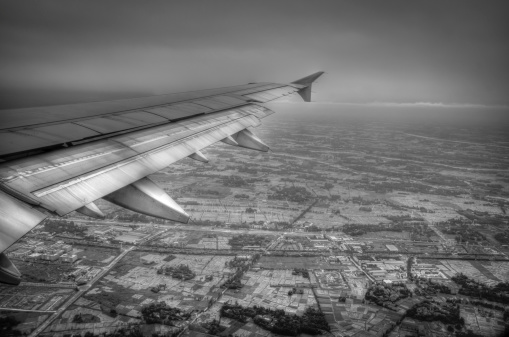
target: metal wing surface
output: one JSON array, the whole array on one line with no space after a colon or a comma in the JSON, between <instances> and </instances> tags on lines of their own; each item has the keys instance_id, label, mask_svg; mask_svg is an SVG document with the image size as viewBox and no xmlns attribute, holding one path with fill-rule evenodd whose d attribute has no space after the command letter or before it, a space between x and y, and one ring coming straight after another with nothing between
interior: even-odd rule
<instances>
[{"instance_id":1,"label":"metal wing surface","mask_svg":"<svg viewBox=\"0 0 509 337\"><path fill-rule=\"evenodd\" d=\"M161 189L146 177L186 157L207 161L200 151L218 141L265 152L269 148L251 130L261 124L260 119L274 113L260 104L297 92L308 102L311 83L323 73L319 72L290 84L260 83L185 93L115 101L2 111L0 129L0 198L0 282L19 284L20 274L2 252L24 235L50 214L64 215L76 210L86 215L101 217L101 212L93 202L102 198L137 212L185 223L189 221L189 215Z\"/></svg>"}]
</instances>

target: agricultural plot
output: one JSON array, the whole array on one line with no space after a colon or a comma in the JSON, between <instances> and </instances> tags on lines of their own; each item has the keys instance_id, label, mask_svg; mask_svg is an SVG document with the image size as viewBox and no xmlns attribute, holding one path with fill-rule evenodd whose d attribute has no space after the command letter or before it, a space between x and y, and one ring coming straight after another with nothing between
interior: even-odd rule
<instances>
[{"instance_id":1,"label":"agricultural plot","mask_svg":"<svg viewBox=\"0 0 509 337\"><path fill-rule=\"evenodd\" d=\"M176 245L181 244L187 242L188 238L188 234L189 235L194 232L189 232L178 230L172 230L161 236L152 242L156 243L160 243L170 245Z\"/></svg>"},{"instance_id":2,"label":"agricultural plot","mask_svg":"<svg viewBox=\"0 0 509 337\"><path fill-rule=\"evenodd\" d=\"M95 334L109 333L118 329L130 323L139 323L140 319L135 318L120 314L115 317L104 313L99 305L94 302L81 298L52 323L45 331L43 336L63 336L72 332L79 333L79 334L89 332ZM80 315L94 321L95 322L87 322L79 323L73 322L76 315Z\"/></svg>"},{"instance_id":3,"label":"agricultural plot","mask_svg":"<svg viewBox=\"0 0 509 337\"><path fill-rule=\"evenodd\" d=\"M298 250L302 250L303 248L302 244L295 242L292 240L284 240L282 241L276 242L275 244L271 246L272 251L273 250L281 250L283 251L288 250L293 251Z\"/></svg>"},{"instance_id":4,"label":"agricultural plot","mask_svg":"<svg viewBox=\"0 0 509 337\"><path fill-rule=\"evenodd\" d=\"M93 246L79 246L79 245L74 247L79 250L77 255L79 260L80 258L83 264L89 265L93 265L102 266L107 264L109 262L105 262L106 259L112 256L116 257L121 253L118 249Z\"/></svg>"},{"instance_id":5,"label":"agricultural plot","mask_svg":"<svg viewBox=\"0 0 509 337\"><path fill-rule=\"evenodd\" d=\"M340 265L335 264L333 265L328 263L324 258L320 257L297 257L275 256L266 255L262 256L255 266L260 267L266 269L288 269L301 268L310 270L317 269L345 269Z\"/></svg>"},{"instance_id":6,"label":"agricultural plot","mask_svg":"<svg viewBox=\"0 0 509 337\"><path fill-rule=\"evenodd\" d=\"M398 216L401 215L407 215L407 213L402 211L392 209L392 208L385 205L368 205L373 210L370 212L360 210L361 205L350 202L343 204L339 207L342 216L348 218L347 223L372 224L387 223L391 222L385 218L384 215Z\"/></svg>"},{"instance_id":7,"label":"agricultural plot","mask_svg":"<svg viewBox=\"0 0 509 337\"><path fill-rule=\"evenodd\" d=\"M231 290L226 291L220 301L224 303L228 301L237 302L243 306L261 306L273 309L282 309L289 313L302 314L308 306L312 306L316 305L315 297L310 285L318 286L314 277L310 280L299 275L292 275L292 270L265 270L258 272L249 271L245 274L242 280L243 287L239 290L235 291ZM298 289L296 293L289 296L288 292L294 288Z\"/></svg>"},{"instance_id":8,"label":"agricultural plot","mask_svg":"<svg viewBox=\"0 0 509 337\"><path fill-rule=\"evenodd\" d=\"M462 273L468 277L474 279L479 282L483 283L487 285L494 285L499 282L497 278L492 275L490 271L481 264L477 262L472 261L452 260L440 260L441 264L449 270L443 270L444 274L445 274L449 277L451 277L458 273ZM473 265L477 263L477 267Z\"/></svg>"},{"instance_id":9,"label":"agricultural plot","mask_svg":"<svg viewBox=\"0 0 509 337\"><path fill-rule=\"evenodd\" d=\"M191 241L185 246L189 248L208 249L230 249L231 247L228 243L230 238L228 237L223 236L219 236L215 238L202 238L196 243L191 243Z\"/></svg>"},{"instance_id":10,"label":"agricultural plot","mask_svg":"<svg viewBox=\"0 0 509 337\"><path fill-rule=\"evenodd\" d=\"M409 232L380 231L378 232L369 232L358 237L359 238L365 239L367 240L374 239L381 240L379 239L396 240L409 240L411 236Z\"/></svg>"},{"instance_id":11,"label":"agricultural plot","mask_svg":"<svg viewBox=\"0 0 509 337\"><path fill-rule=\"evenodd\" d=\"M349 288L347 284L343 278L340 272L334 271L313 271L319 283L321 288L326 289L347 289Z\"/></svg>"},{"instance_id":12,"label":"agricultural plot","mask_svg":"<svg viewBox=\"0 0 509 337\"><path fill-rule=\"evenodd\" d=\"M352 336L357 334L362 335L365 330L370 335L382 335L401 318L401 314L395 312L387 309L371 305L362 304L362 300L347 298L344 303L338 302L332 302L326 309L322 309L328 318L329 323L332 327L332 331L344 336Z\"/></svg>"},{"instance_id":13,"label":"agricultural plot","mask_svg":"<svg viewBox=\"0 0 509 337\"><path fill-rule=\"evenodd\" d=\"M505 323L503 317L503 312L480 307L461 305L460 310L460 314L465 321L466 328L471 330L475 333L482 336L491 337L501 336L505 328Z\"/></svg>"},{"instance_id":14,"label":"agricultural plot","mask_svg":"<svg viewBox=\"0 0 509 337\"><path fill-rule=\"evenodd\" d=\"M23 334L28 335L48 318L49 314L34 313L20 312L14 312L10 311L8 312L0 312L0 318L11 317L15 319L20 322L14 329L19 331Z\"/></svg>"},{"instance_id":15,"label":"agricultural plot","mask_svg":"<svg viewBox=\"0 0 509 337\"><path fill-rule=\"evenodd\" d=\"M39 287L27 286L20 285L22 286L11 287L13 286L0 285L0 307L30 310L56 310L70 295L74 294L74 290L67 288Z\"/></svg>"},{"instance_id":16,"label":"agricultural plot","mask_svg":"<svg viewBox=\"0 0 509 337\"><path fill-rule=\"evenodd\" d=\"M157 300L164 300L171 306L175 306L185 310L202 309L207 307L211 298L217 298L221 291L219 287L224 281L224 277L234 272L226 266L231 257L204 255L176 255L171 257L161 254L131 253L93 288L87 293L86 299L100 301L108 298L109 306L119 312L136 318L142 306ZM196 276L192 279L185 281L157 272L161 267L176 267L182 264L188 266Z\"/></svg>"},{"instance_id":17,"label":"agricultural plot","mask_svg":"<svg viewBox=\"0 0 509 337\"><path fill-rule=\"evenodd\" d=\"M345 292L345 294L349 294L352 298L363 299L370 285L370 281L365 275L365 274L360 271L356 270L341 272L346 281L349 287L349 292Z\"/></svg>"},{"instance_id":18,"label":"agricultural plot","mask_svg":"<svg viewBox=\"0 0 509 337\"><path fill-rule=\"evenodd\" d=\"M75 270L75 266L67 264L48 264L32 262L27 261L15 260L16 266L22 275L22 281L27 282L35 282L56 283L60 281L64 280L64 274L69 272Z\"/></svg>"},{"instance_id":19,"label":"agricultural plot","mask_svg":"<svg viewBox=\"0 0 509 337\"><path fill-rule=\"evenodd\" d=\"M493 275L499 280L504 282L508 282L509 280L509 262L497 262L493 261L489 262L484 262L483 260L483 266Z\"/></svg>"}]
</instances>

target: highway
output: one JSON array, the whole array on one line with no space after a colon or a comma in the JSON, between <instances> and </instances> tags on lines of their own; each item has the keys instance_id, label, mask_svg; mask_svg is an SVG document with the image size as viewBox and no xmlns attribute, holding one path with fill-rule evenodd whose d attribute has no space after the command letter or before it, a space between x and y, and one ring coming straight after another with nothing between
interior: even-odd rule
<instances>
[{"instance_id":1,"label":"highway","mask_svg":"<svg viewBox=\"0 0 509 337\"><path fill-rule=\"evenodd\" d=\"M371 276L363 269L362 268L352 257L350 260L358 269L364 273L366 277L374 283L376 283L376 280Z\"/></svg>"},{"instance_id":2,"label":"highway","mask_svg":"<svg viewBox=\"0 0 509 337\"><path fill-rule=\"evenodd\" d=\"M103 270L96 275L90 282L85 285L80 287L77 293L70 298L45 321L36 329L28 337L33 337L37 336L42 332L50 325L72 304L85 293L101 278L107 273L128 253L136 247L132 246L120 253L109 265L102 268Z\"/></svg>"},{"instance_id":3,"label":"highway","mask_svg":"<svg viewBox=\"0 0 509 337\"><path fill-rule=\"evenodd\" d=\"M39 313L43 313L49 314L57 312L52 310L47 311L43 310L36 310L24 309L8 308L0 307L0 311L24 312Z\"/></svg>"},{"instance_id":4,"label":"highway","mask_svg":"<svg viewBox=\"0 0 509 337\"><path fill-rule=\"evenodd\" d=\"M161 229L165 228L166 230L175 229L182 229L188 231L206 231L239 234L254 234L277 235L307 236L312 235L321 234L321 232L303 232L281 231L277 231L256 229L244 230L232 229L216 228L208 226L169 225L162 224L156 224ZM116 225L127 226L131 225L142 226L154 226L154 224L146 223L137 223L116 221L94 220L90 220L78 218L68 218L65 220L83 223L83 224L90 223L95 225L99 224L108 225ZM433 244L433 242L423 241L416 241L400 239L386 238L369 238L364 241L408 242L417 243L424 243ZM328 232L325 234L334 236L336 232ZM155 236L162 234L163 233L156 233ZM151 240L154 236L153 234L150 238ZM53 218L56 220L59 218Z\"/></svg>"}]
</instances>

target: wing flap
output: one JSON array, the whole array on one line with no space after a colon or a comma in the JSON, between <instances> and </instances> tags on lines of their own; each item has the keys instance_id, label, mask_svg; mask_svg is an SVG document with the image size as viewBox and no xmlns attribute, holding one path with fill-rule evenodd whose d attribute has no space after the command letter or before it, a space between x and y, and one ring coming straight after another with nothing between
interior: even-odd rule
<instances>
[{"instance_id":1,"label":"wing flap","mask_svg":"<svg viewBox=\"0 0 509 337\"><path fill-rule=\"evenodd\" d=\"M167 124L77 146L6 163L0 165L0 178L5 188L20 194L33 203L62 215L66 214L136 181L194 153L228 136L250 127L259 126L260 120L251 112L256 112L261 116L266 114L266 108L251 106L238 108L216 113L199 116L192 119Z\"/></svg>"}]
</instances>

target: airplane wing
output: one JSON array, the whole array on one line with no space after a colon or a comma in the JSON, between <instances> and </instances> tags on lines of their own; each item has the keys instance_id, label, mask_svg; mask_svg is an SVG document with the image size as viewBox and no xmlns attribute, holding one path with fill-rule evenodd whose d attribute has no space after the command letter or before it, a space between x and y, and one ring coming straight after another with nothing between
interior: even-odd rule
<instances>
[{"instance_id":1,"label":"airplane wing","mask_svg":"<svg viewBox=\"0 0 509 337\"><path fill-rule=\"evenodd\" d=\"M274 113L262 104L297 92L305 101L310 101L311 85L324 72L319 72L288 84L260 83L191 92L112 101L0 111L0 283L19 284L21 275L3 252L48 216L54 214L62 216L74 211L98 218L104 216L93 201L102 198L136 212L184 223L189 222L189 216L168 194L146 177L186 157L206 162L206 157L199 151L218 141L233 145L266 152L269 148L251 130L261 124L260 119Z\"/></svg>"}]
</instances>

